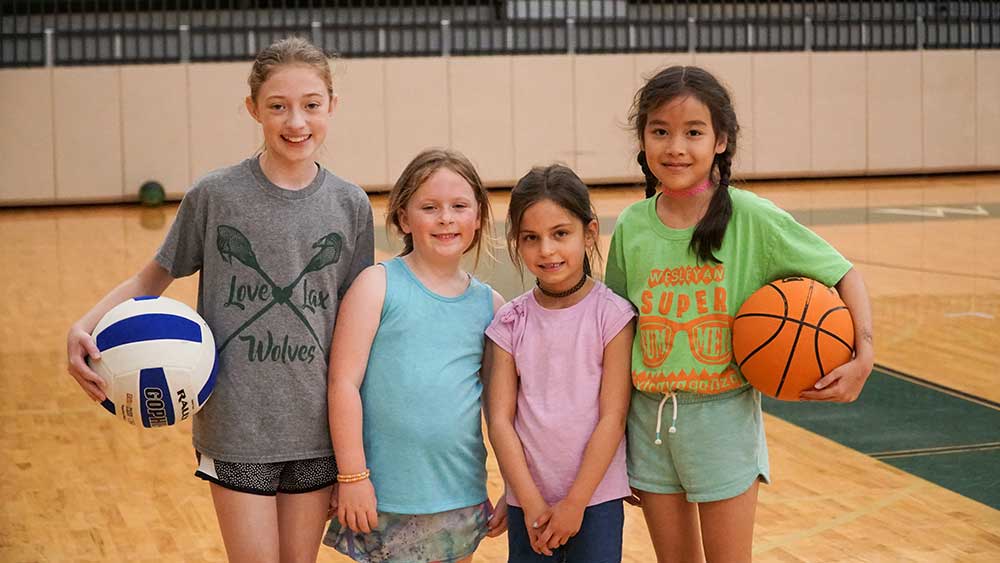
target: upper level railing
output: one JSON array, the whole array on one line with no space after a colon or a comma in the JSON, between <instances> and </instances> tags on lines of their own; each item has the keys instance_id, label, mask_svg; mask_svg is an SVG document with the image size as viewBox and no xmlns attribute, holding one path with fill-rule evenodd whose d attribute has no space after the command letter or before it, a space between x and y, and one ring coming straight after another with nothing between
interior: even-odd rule
<instances>
[{"instance_id":1,"label":"upper level railing","mask_svg":"<svg viewBox=\"0 0 1000 563\"><path fill-rule=\"evenodd\" d=\"M350 1L298 0L0 0L0 67L153 63L246 60L274 39L292 34L305 36L329 52L348 57L361 57L562 53L802 51L950 49L1000 49L1000 1L912 2L908 1L662 2L614 0L524 0L459 2L438 0Z\"/></svg>"}]
</instances>

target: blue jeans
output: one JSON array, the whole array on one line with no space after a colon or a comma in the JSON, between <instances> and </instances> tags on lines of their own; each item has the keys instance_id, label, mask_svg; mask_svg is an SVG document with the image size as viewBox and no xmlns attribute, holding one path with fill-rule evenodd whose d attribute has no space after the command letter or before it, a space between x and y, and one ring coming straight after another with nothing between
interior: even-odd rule
<instances>
[{"instance_id":1,"label":"blue jeans","mask_svg":"<svg viewBox=\"0 0 1000 563\"><path fill-rule=\"evenodd\" d=\"M620 563L622 559L622 550L624 515L622 498L587 507L585 510L580 530L565 545L553 550L553 556L540 555L532 550L529 536L525 524L525 515L521 508L514 506L508 507L508 534L509 554L508 563Z\"/></svg>"}]
</instances>

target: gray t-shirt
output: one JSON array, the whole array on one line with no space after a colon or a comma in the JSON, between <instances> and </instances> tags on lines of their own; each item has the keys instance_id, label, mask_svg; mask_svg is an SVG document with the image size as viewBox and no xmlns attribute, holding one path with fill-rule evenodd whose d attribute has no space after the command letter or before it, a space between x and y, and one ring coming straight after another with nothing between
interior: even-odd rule
<instances>
[{"instance_id":1,"label":"gray t-shirt","mask_svg":"<svg viewBox=\"0 0 1000 563\"><path fill-rule=\"evenodd\" d=\"M299 191L285 190L268 181L255 157L236 165L213 172L200 179L184 198L173 225L155 259L176 278L201 271L197 308L213 331L219 355L217 382L211 397L193 419L194 448L212 458L234 462L263 463L332 456L327 410L327 371L330 343L340 300L355 277L373 262L374 240L371 204L363 191L320 167L314 182Z\"/></svg>"}]
</instances>

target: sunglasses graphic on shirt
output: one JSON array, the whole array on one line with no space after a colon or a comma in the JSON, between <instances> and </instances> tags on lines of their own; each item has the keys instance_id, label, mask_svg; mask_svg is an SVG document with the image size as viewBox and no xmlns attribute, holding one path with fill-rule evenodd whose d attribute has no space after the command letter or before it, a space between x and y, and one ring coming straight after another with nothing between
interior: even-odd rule
<instances>
[{"instance_id":1,"label":"sunglasses graphic on shirt","mask_svg":"<svg viewBox=\"0 0 1000 563\"><path fill-rule=\"evenodd\" d=\"M704 364L713 365L728 364L731 360L732 345L731 334L731 316L724 314L713 314L700 317L681 323L666 318L655 316L642 316L639 320L639 331L643 362L647 367L656 368L663 364L672 351L676 335L681 332L686 333L690 351L696 360Z\"/></svg>"}]
</instances>

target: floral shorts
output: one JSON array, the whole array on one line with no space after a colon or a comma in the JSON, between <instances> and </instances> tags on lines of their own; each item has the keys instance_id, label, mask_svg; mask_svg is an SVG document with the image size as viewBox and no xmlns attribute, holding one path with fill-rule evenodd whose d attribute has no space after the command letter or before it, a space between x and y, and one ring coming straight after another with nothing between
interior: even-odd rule
<instances>
[{"instance_id":1,"label":"floral shorts","mask_svg":"<svg viewBox=\"0 0 1000 563\"><path fill-rule=\"evenodd\" d=\"M414 515L378 512L378 526L368 534L354 532L347 528L342 528L335 517L331 522L323 543L361 563L451 563L469 556L474 552L487 533L487 521L492 511L489 500L481 504L434 514Z\"/></svg>"}]
</instances>

